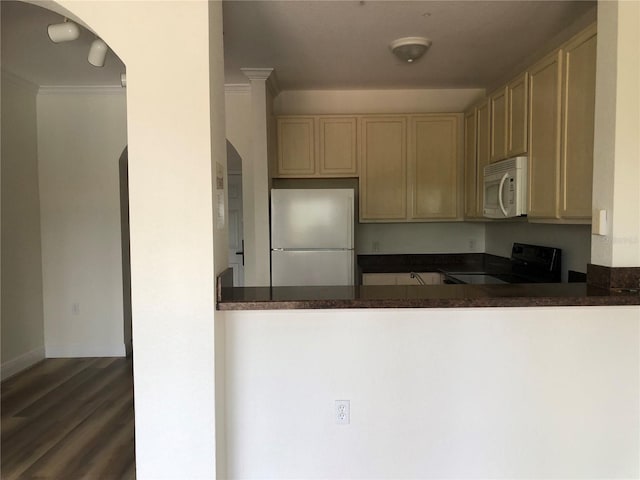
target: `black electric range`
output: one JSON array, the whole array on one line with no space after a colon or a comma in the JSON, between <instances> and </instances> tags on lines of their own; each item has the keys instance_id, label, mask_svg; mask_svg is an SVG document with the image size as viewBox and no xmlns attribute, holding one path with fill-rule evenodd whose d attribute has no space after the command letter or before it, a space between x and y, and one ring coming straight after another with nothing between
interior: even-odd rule
<instances>
[{"instance_id":1,"label":"black electric range","mask_svg":"<svg viewBox=\"0 0 640 480\"><path fill-rule=\"evenodd\" d=\"M444 271L444 283L449 284L496 284L519 283L557 283L561 281L561 249L555 248L517 243L513 243L509 265L502 271L484 271L464 272Z\"/></svg>"}]
</instances>

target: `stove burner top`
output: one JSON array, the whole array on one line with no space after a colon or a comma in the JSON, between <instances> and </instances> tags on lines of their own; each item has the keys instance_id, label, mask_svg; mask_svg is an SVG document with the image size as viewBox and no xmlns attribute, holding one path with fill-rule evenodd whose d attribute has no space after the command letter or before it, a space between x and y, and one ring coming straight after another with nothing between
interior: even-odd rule
<instances>
[{"instance_id":1,"label":"stove burner top","mask_svg":"<svg viewBox=\"0 0 640 480\"><path fill-rule=\"evenodd\" d=\"M560 271L561 259L561 250L556 248L514 243L512 249L510 273L497 273L484 271L470 272L445 272L444 283L455 284L494 284L517 283L556 283L561 281Z\"/></svg>"}]
</instances>

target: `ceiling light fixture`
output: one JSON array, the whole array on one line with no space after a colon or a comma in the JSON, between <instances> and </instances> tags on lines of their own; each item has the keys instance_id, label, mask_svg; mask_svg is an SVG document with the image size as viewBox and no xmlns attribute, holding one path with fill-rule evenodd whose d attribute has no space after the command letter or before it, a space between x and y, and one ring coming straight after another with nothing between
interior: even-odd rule
<instances>
[{"instance_id":1,"label":"ceiling light fixture","mask_svg":"<svg viewBox=\"0 0 640 480\"><path fill-rule=\"evenodd\" d=\"M105 59L108 47L102 39L96 38L92 43L89 51L88 58L88 62L92 65L98 67L104 67Z\"/></svg>"},{"instance_id":2,"label":"ceiling light fixture","mask_svg":"<svg viewBox=\"0 0 640 480\"><path fill-rule=\"evenodd\" d=\"M53 24L49 25L47 29L48 35L52 42L57 43L71 41L75 40L79 37L80 31L78 25L73 22L69 21L65 18L63 23Z\"/></svg>"},{"instance_id":3,"label":"ceiling light fixture","mask_svg":"<svg viewBox=\"0 0 640 480\"><path fill-rule=\"evenodd\" d=\"M405 38L400 38L390 43L389 48L398 58L407 63L412 63L421 57L425 53L432 43L430 39L423 37L403 37Z\"/></svg>"}]
</instances>

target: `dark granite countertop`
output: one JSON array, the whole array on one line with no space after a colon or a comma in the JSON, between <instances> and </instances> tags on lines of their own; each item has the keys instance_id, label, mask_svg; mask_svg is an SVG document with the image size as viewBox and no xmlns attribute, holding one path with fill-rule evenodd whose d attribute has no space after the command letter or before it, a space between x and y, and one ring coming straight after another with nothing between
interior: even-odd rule
<instances>
[{"instance_id":1,"label":"dark granite countertop","mask_svg":"<svg viewBox=\"0 0 640 480\"><path fill-rule=\"evenodd\" d=\"M558 283L554 284L456 285L396 286L316 287L221 287L219 293L218 310L321 309L368 308L435 308L567 306L624 305L640 305L640 294L621 291L615 291L591 287L584 283Z\"/></svg>"}]
</instances>

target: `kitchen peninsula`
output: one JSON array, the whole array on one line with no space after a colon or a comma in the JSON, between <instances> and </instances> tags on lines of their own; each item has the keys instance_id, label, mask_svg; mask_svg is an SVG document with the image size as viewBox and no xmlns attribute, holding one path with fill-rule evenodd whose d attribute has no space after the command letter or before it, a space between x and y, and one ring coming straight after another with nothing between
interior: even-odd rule
<instances>
[{"instance_id":1,"label":"kitchen peninsula","mask_svg":"<svg viewBox=\"0 0 640 480\"><path fill-rule=\"evenodd\" d=\"M217 310L328 309L375 308L442 308L499 307L585 306L640 305L640 292L638 288L640 269L632 268L618 270L617 277L613 278L599 266L588 265L587 283L518 283L471 285L388 285L273 287L233 287L231 269L218 276L217 299ZM496 266L498 257L482 254L464 255L414 256L423 260L422 264L410 263L401 264L392 270L416 271L437 273L449 270L474 272L490 263ZM384 264L370 260L359 261L362 271L389 271ZM432 261L424 261L425 256Z\"/></svg>"}]
</instances>

